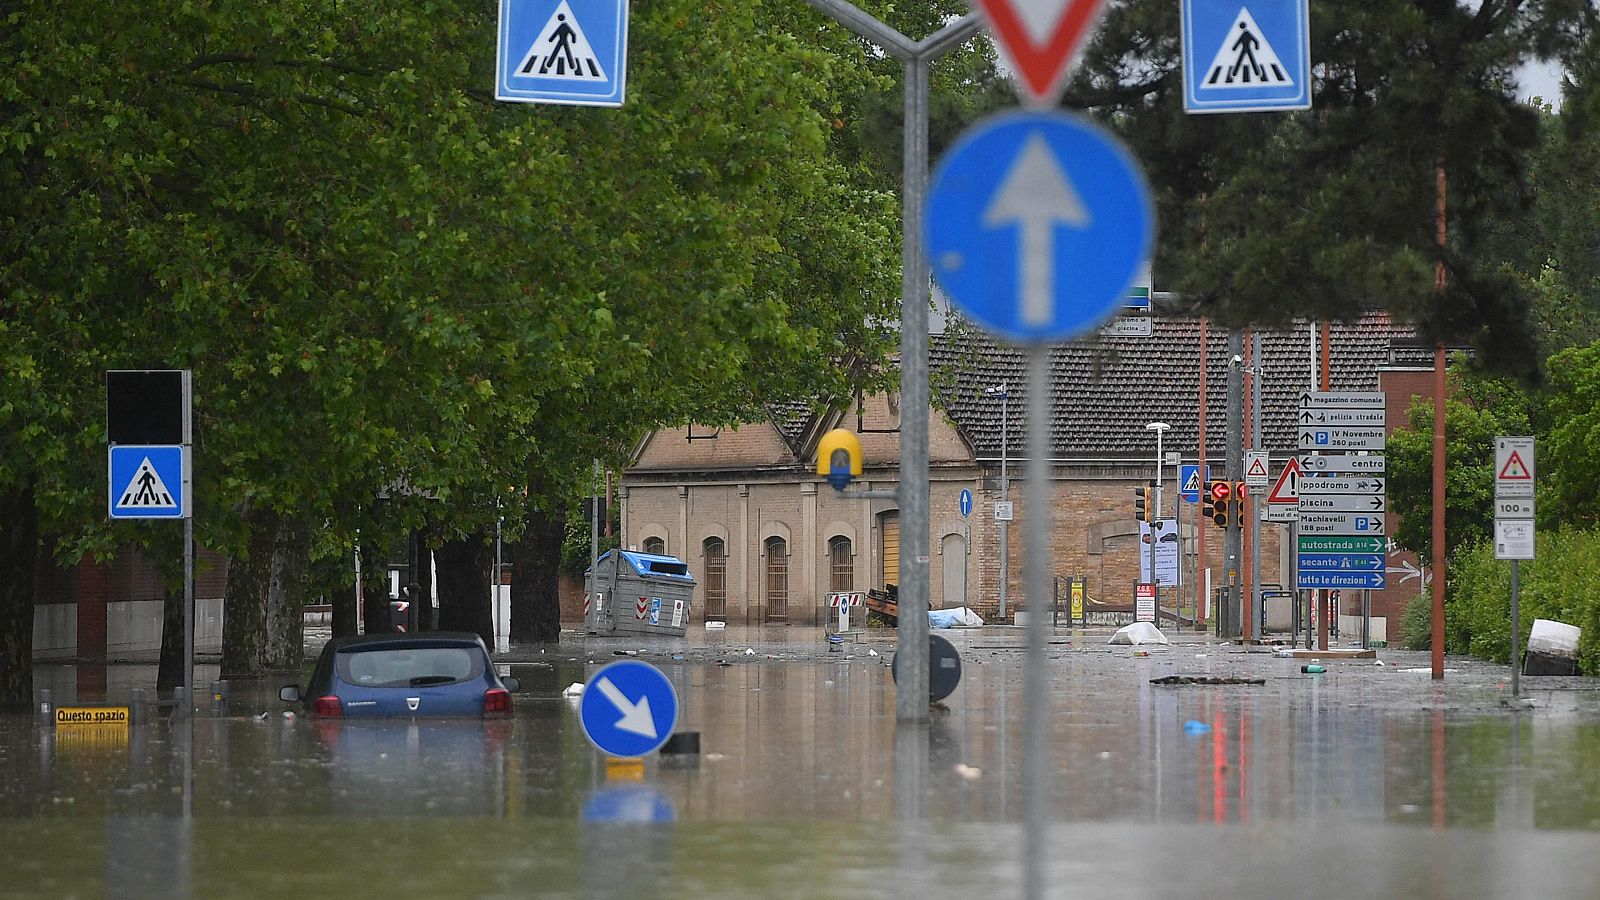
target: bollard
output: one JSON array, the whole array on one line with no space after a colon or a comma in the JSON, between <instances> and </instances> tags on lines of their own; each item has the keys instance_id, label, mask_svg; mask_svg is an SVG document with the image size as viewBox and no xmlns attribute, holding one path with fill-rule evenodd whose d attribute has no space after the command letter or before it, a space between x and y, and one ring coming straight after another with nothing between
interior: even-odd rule
<instances>
[{"instance_id":1,"label":"bollard","mask_svg":"<svg viewBox=\"0 0 1600 900\"><path fill-rule=\"evenodd\" d=\"M130 719L132 724L145 724L148 720L148 699L146 689L142 688L133 688L130 693Z\"/></svg>"},{"instance_id":2,"label":"bollard","mask_svg":"<svg viewBox=\"0 0 1600 900\"><path fill-rule=\"evenodd\" d=\"M54 712L54 706L52 700L52 693L50 689L41 687L38 691L39 703L39 713L41 721L46 724L50 724L52 720Z\"/></svg>"},{"instance_id":3,"label":"bollard","mask_svg":"<svg viewBox=\"0 0 1600 900\"><path fill-rule=\"evenodd\" d=\"M225 680L219 680L214 683L212 690L212 707L211 712L214 717L226 717L228 709L229 689L229 682Z\"/></svg>"}]
</instances>

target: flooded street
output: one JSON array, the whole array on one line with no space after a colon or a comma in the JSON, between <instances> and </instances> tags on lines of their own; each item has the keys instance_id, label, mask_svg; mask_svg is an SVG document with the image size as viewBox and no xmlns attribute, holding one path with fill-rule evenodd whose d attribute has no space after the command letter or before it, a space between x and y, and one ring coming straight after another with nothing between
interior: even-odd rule
<instances>
[{"instance_id":1,"label":"flooded street","mask_svg":"<svg viewBox=\"0 0 1600 900\"><path fill-rule=\"evenodd\" d=\"M1000 628L945 633L962 652L963 681L927 726L895 726L891 631L832 653L806 629L742 629L657 644L594 639L500 654L523 684L510 719L481 721L325 721L284 713L275 680L233 684L224 716L203 708L190 726L158 710L146 724L53 729L26 715L0 719L0 897L244 896L859 897L1018 895L1024 814L1022 631ZM1302 661L1195 640L1135 656L1133 647L1105 647L1106 632L1059 631L1049 646L1052 706L1047 877L1054 895L1173 896L1595 897L1600 879L1600 690L1583 679L1528 679L1534 709L1506 709L1508 669L1453 659L1443 686L1428 679L1425 654L1380 650L1381 666L1370 660L1328 661L1326 674L1302 674ZM701 754L647 759L643 780L611 779L561 690L625 651L666 672L682 700L678 730L700 732ZM37 680L59 702L126 702L131 687L154 684L153 666L39 666ZM1150 679L1175 673L1265 678L1262 684L1152 685Z\"/></svg>"}]
</instances>

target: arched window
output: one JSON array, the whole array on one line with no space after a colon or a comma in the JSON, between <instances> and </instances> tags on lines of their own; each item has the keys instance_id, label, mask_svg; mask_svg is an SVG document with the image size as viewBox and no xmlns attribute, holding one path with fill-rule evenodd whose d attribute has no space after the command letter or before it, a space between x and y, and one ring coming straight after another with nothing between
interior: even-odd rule
<instances>
[{"instance_id":1,"label":"arched window","mask_svg":"<svg viewBox=\"0 0 1600 900\"><path fill-rule=\"evenodd\" d=\"M727 561L725 543L719 538L713 537L705 540L703 547L704 560L703 573L706 607L705 615L709 619L724 619L726 615L726 573Z\"/></svg>"},{"instance_id":2,"label":"arched window","mask_svg":"<svg viewBox=\"0 0 1600 900\"><path fill-rule=\"evenodd\" d=\"M772 620L787 620L788 582L788 563L787 544L782 537L770 537L764 544L766 564L765 578L767 611L767 619Z\"/></svg>"},{"instance_id":3,"label":"arched window","mask_svg":"<svg viewBox=\"0 0 1600 900\"><path fill-rule=\"evenodd\" d=\"M851 541L848 537L836 536L828 541L828 556L830 571L829 590L837 592L853 591L854 587L854 565Z\"/></svg>"},{"instance_id":4,"label":"arched window","mask_svg":"<svg viewBox=\"0 0 1600 900\"><path fill-rule=\"evenodd\" d=\"M655 536L650 536L645 538L641 545L641 552L654 555L664 555L666 552L666 546L665 542L662 538Z\"/></svg>"}]
</instances>

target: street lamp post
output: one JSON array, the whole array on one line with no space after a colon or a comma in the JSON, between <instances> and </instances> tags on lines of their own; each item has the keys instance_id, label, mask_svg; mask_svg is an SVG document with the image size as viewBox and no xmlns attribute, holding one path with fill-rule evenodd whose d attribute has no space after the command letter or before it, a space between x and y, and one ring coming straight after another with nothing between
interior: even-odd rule
<instances>
[{"instance_id":1,"label":"street lamp post","mask_svg":"<svg viewBox=\"0 0 1600 900\"><path fill-rule=\"evenodd\" d=\"M1156 436L1156 468L1154 506L1148 531L1150 539L1148 547L1149 570L1154 600L1154 611L1155 625L1159 628L1160 592L1155 557L1156 542L1155 523L1160 521L1162 513L1163 458L1162 445L1164 432L1171 427L1167 422L1150 422L1145 426L1147 430L1154 431Z\"/></svg>"},{"instance_id":2,"label":"street lamp post","mask_svg":"<svg viewBox=\"0 0 1600 900\"><path fill-rule=\"evenodd\" d=\"M1008 384L986 388L985 393L991 396L998 395L1002 402L1002 435L1000 489L1000 502L1005 503L1008 499L1008 474L1007 470L1008 444ZM999 618L1003 622L1007 612L1008 542L1008 520L1002 519L999 523Z\"/></svg>"}]
</instances>

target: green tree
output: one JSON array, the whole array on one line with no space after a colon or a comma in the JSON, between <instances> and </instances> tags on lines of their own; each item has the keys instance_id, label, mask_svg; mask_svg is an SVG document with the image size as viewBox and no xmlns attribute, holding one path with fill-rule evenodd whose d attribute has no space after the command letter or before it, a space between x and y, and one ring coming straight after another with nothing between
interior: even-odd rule
<instances>
[{"instance_id":1,"label":"green tree","mask_svg":"<svg viewBox=\"0 0 1600 900\"><path fill-rule=\"evenodd\" d=\"M1521 386L1509 379L1466 374L1459 361L1451 368L1451 394L1446 403L1446 554L1454 554L1458 548L1477 544L1492 537L1495 447L1496 436L1530 434L1530 399ZM1385 450L1388 469L1387 491L1396 522L1391 529L1395 543L1428 559L1432 554L1433 468L1433 401L1416 397L1407 412L1407 427L1392 432Z\"/></svg>"},{"instance_id":2,"label":"green tree","mask_svg":"<svg viewBox=\"0 0 1600 900\"><path fill-rule=\"evenodd\" d=\"M1470 341L1486 365L1521 375L1531 375L1535 358L1520 285L1476 250L1485 224L1507 213L1504 185L1518 183L1537 133L1537 113L1513 97L1513 73L1520 63L1571 47L1588 5L1576 2L1528 3L1498 0L1477 4L1385 0L1357 5L1314 2L1312 6L1313 110L1288 114L1188 116L1182 110L1178 5L1155 0L1137 0L1113 7L1066 94L1065 105L1089 109L1125 136L1143 163L1156 191L1162 229L1155 278L1192 298L1198 308L1228 324L1281 324L1294 317L1350 319L1375 302L1418 326L1426 340ZM1436 178L1441 169L1448 178L1449 246L1436 247ZM1433 287L1436 261L1450 272L1445 291Z\"/></svg>"}]
</instances>

